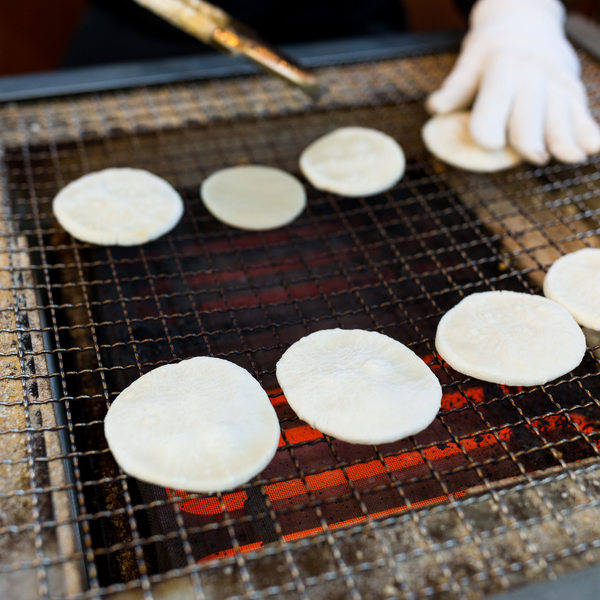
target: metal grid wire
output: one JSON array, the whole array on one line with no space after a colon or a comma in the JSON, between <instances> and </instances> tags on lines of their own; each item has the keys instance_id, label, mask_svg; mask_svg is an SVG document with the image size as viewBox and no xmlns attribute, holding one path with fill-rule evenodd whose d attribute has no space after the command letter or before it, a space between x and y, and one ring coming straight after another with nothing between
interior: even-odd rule
<instances>
[{"instance_id":1,"label":"metal grid wire","mask_svg":"<svg viewBox=\"0 0 600 600\"><path fill-rule=\"evenodd\" d=\"M470 175L442 166L425 153L418 133L426 117L421 102L450 66L453 56L427 56L321 69L332 93L316 107L279 83L261 76L0 106L4 136L2 184L5 218L1 240L0 351L3 359L0 434L3 440L0 486L0 583L2 597L61 598L289 598L472 598L593 564L600 556L599 382L596 340L576 371L545 386L510 388L471 379L451 370L434 351L433 340L440 317L467 294L496 288L537 294L545 268L562 253L598 243L600 209L597 164L519 168L493 176ZM126 476L114 462L103 437L103 419L111 402L128 385L155 367L206 354L227 359L249 370L267 390L281 422L282 438L275 458L262 474L232 492L210 496L148 485ZM351 445L321 434L297 419L278 388L274 366L287 347L310 332L333 327L377 330L406 344L429 364L443 384L442 410L426 432L380 447ZM317 191L307 184L308 208L294 223L273 232L245 232L222 225L208 214L197 195L200 182L215 169L236 164L267 164L298 174L299 151L322 134L345 124L378 128L400 141L407 156L407 174L392 190L371 198L345 198ZM99 247L78 242L62 230L51 213L51 199L65 184L88 172L121 166L145 168L173 182L185 199L185 217L170 234L137 248ZM585 72L595 102L600 69L586 59Z\"/></svg>"}]
</instances>

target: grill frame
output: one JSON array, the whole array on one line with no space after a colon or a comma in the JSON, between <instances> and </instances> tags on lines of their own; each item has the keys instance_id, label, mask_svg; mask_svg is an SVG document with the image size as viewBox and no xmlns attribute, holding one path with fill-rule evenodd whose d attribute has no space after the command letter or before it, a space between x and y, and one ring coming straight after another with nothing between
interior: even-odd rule
<instances>
[{"instance_id":1,"label":"grill frame","mask_svg":"<svg viewBox=\"0 0 600 600\"><path fill-rule=\"evenodd\" d=\"M565 556L552 557L552 552L544 554L540 551L531 552L530 565L525 561L511 572L511 567L518 563L509 563L494 575L498 580L506 579L505 583L509 586L538 578L542 576L552 576L552 565L560 564L559 559L578 557L584 559L575 566L596 561L597 540L580 544L574 543L582 528L577 517L597 506L598 496L592 493L596 485L597 459L591 459L583 465L569 466L558 457L558 471L525 475L510 488L497 490L495 484L489 484L485 489L472 490L469 498L462 500L451 499L449 503L430 509L411 510L406 515L375 522L368 518L366 523L338 531L328 530L325 534L296 542L289 542L279 551L267 548L257 554L267 560L281 552L284 557L295 587L283 590L291 597L317 597L316 588L331 586L334 579L331 574L337 574L347 595L359 598L361 587L381 583L379 591L387 597L395 594L394 586L398 586L398 594L411 597L410 588L398 566L398 562L408 568L413 562L425 561L422 552L396 552L394 545L400 537L415 533L429 540L429 550L433 550L433 560L442 574L437 585L421 586L414 597L437 595L441 597L461 597L460 582L452 573L445 554L458 547L466 552L479 549L484 555L491 532L483 527L480 531L474 524L478 520L463 516L490 501L501 508L521 501L536 505L535 496L544 503L544 497L552 496L558 488L566 487L568 496L572 496L577 509L562 505L558 511L550 501L550 513L545 513L538 508L529 519L515 519L508 525L497 528L496 534L501 535L511 530L518 539L522 534L520 527L526 522L525 538L531 538L525 544L526 550L537 544L531 540L536 539L535 526L543 527L554 521L570 534L572 542ZM558 184L563 182L564 167L549 167L543 171L550 181L538 190L530 183L533 179L531 172L526 170L522 180L516 182L498 175L487 178L449 173L437 164L441 177L451 181L453 190L461 190L462 197L483 225L500 224L501 230L483 237L487 243L514 240L514 249L501 252L502 256L512 259L526 288L536 285L536 279L525 280L530 273L539 275L552 259L545 250L551 249L564 251L598 233L598 211L593 208L587 218L597 225L593 230L588 227L580 228L579 212L570 217L561 212L565 203L544 202L525 206L511 204L508 211L502 204L503 188L525 183L525 193L512 191L513 197L529 194L547 195ZM169 128L174 127L173 114L165 112L164 88L135 90L131 97L142 97L147 112L136 118L129 117L110 125L110 103L116 99L121 108L132 103L125 93L118 92L113 96L92 96L90 102L101 108L97 122L88 123L86 129L76 122L77 131L72 130L73 120L63 128L55 129L49 139L50 145L57 147L74 139L77 148L90 148L99 131L102 145L125 135L133 138L144 135L143 130L149 128L159 136L169 136ZM220 109L224 114L215 119L208 115L205 123L199 122L194 125L214 127L231 123L244 127L248 118L271 119L279 112L291 118L295 115L303 115L311 109L304 100L293 92L285 89L277 82L256 78L211 83L212 88L218 87L216 96L221 103ZM251 553L219 561L219 566L209 567L188 565L182 569L171 570L166 577L158 575L144 575L128 584L114 586L108 590L92 589L91 597L102 597L110 591L118 591L124 588L140 588L144 590L145 597L161 597L160 587L169 583L175 586L184 585L176 576L189 571L195 590L188 588L186 593L202 597L212 597L208 592L228 585L223 579L231 576L225 571L230 567L238 570L242 588L241 597L251 597L252 590L247 585L261 574L255 570L260 561ZM382 107L391 102L418 102L440 80L452 57L440 57L441 66L425 82L410 80L395 88L390 87L388 80L379 81L378 98L369 97L366 103L359 93L347 98L353 87L364 92L368 83L372 83L366 71L358 69L359 75L350 73L351 84L344 89L344 76L338 76L334 68L326 72L339 87L334 89L334 97L331 103L331 116L348 108L360 112L361 102L365 110ZM55 105L45 102L38 104L24 104L14 107L8 106L0 115L7 122L14 112L17 116L17 127L8 127L8 141L5 145L4 177L3 194L14 180L6 171L6 164L15 166L15 160L9 156L11 148L17 147L33 153L48 132L43 124L39 130L31 125L39 122L30 118L46 115L47 122L56 122ZM331 552L335 559L332 570L311 578L308 587L299 574L294 558L295 552L303 552L308 547L313 558L327 563ZM364 542L364 554L369 546L367 541L374 537L384 553L367 562L357 557L358 564L348 565L344 543L355 536ZM459 515L459 521L472 524L465 534L454 537L441 536L441 541L435 541L430 532L435 529L436 519L443 513ZM252 97L263 88L267 89L267 110L262 114L247 101L240 106L227 106L223 100L232 89ZM12 247L5 253L14 260L7 270L12 274L30 275L36 271L35 265L20 265L13 257L35 252L30 245L26 251L21 240L21 246ZM64 391L56 393L57 378L43 375L42 365L36 365L35 379L55 384L55 398L68 396ZM37 306L49 307L42 300L30 297L22 299L22 309L35 314ZM122 514L127 515L132 533L138 531L134 505L129 499ZM36 567L40 585L38 589L40 597L53 597L44 592L44 581L48 576L43 565ZM77 106L90 98L70 98L65 103L75 118L82 109ZM8 291L12 292L24 290L35 291L35 284L26 280L15 285L15 280ZM572 204L584 204L589 211L582 194L572 194L572 185L566 184L566 190ZM578 176L578 182L593 191L594 175L584 173ZM44 331L44 325L32 325L25 332L39 337L39 332L56 334L57 330L53 325L52 332ZM25 383L33 376L21 359L21 374L17 379ZM559 235L559 245L547 232L557 226L565 228ZM5 237L14 244L18 238L8 222ZM77 491L76 465L72 477L64 487ZM133 547L142 566L144 559L142 546L134 541ZM126 497L129 492L127 480L121 476L116 479ZM7 333L23 337L23 327L8 328ZM58 373L63 382L67 379L59 363L58 368L51 368L51 373ZM66 431L65 422L59 422L51 430L56 433ZM476 574L472 592L477 593L476 584L481 584L482 572ZM37 349L34 353L36 357L49 357L48 350ZM402 64L402 72L410 74L411 64L410 59ZM550 221L537 222L533 217L550 214ZM58 553L62 564L66 558L72 558L76 553ZM542 235L542 242L526 239L529 234ZM83 531L84 548L89 551L87 538L91 542L90 535ZM588 501L587 506L577 494L584 491ZM351 494L360 502L360 491L352 489ZM514 581L510 578L513 572L525 577ZM438 260L440 273L449 272ZM179 532L184 539L187 534L179 523ZM35 173L28 174L30 183L35 180ZM171 98L177 90L166 89ZM40 226L34 233L38 236L44 228ZM595 65L587 62L588 73ZM461 212L460 205L454 205L453 210ZM319 506L319 501L313 496L313 504ZM472 246L466 246L462 251L471 251ZM445 525L452 528L451 517ZM427 180L432 181L436 175L430 174ZM221 500L221 509L227 509L225 503ZM41 525L39 518L34 520L34 524ZM76 593L67 597L81 597ZM45 248L48 244L40 244L40 248ZM186 112L180 110L179 118ZM496 564L503 564L497 557ZM429 61L430 70L434 61ZM84 268L80 263L75 268ZM53 264L44 260L42 264ZM74 499L77 506L77 492ZM31 478L36 478L35 470Z\"/></svg>"}]
</instances>

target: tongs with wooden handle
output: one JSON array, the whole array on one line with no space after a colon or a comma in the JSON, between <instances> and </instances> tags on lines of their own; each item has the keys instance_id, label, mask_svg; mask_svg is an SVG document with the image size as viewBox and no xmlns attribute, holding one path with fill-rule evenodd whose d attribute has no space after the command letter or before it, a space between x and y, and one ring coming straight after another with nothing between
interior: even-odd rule
<instances>
[{"instance_id":1,"label":"tongs with wooden handle","mask_svg":"<svg viewBox=\"0 0 600 600\"><path fill-rule=\"evenodd\" d=\"M315 76L307 72L261 40L253 30L236 21L220 8L202 0L137 0L135 1L191 35L225 53L251 61L270 73L274 74L297 86L315 100L326 91L318 82Z\"/></svg>"}]
</instances>

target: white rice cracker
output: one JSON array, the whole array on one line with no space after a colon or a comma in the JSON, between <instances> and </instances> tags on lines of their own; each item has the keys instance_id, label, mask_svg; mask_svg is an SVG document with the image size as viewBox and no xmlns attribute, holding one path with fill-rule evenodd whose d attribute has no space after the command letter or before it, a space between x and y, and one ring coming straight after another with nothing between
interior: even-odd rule
<instances>
[{"instance_id":1,"label":"white rice cracker","mask_svg":"<svg viewBox=\"0 0 600 600\"><path fill-rule=\"evenodd\" d=\"M443 316L437 328L435 344L439 354L454 370L485 381L512 386L530 386L543 384L567 373L577 367L583 358L586 348L585 338L580 328L567 310L556 303L541 296L505 291L490 291L471 295L465 298Z\"/></svg>"},{"instance_id":2,"label":"white rice cracker","mask_svg":"<svg viewBox=\"0 0 600 600\"><path fill-rule=\"evenodd\" d=\"M375 129L360 127L343 127L335 130L311 143L300 155L300 170L315 188L349 197L371 196L387 190L394 186L404 175L406 164L404 153L398 143L391 137Z\"/></svg>"},{"instance_id":3,"label":"white rice cracker","mask_svg":"<svg viewBox=\"0 0 600 600\"><path fill-rule=\"evenodd\" d=\"M268 396L258 383L245 369L225 360L208 357L197 357L172 365L162 366L146 374L123 391L112 404L105 419L105 436L116 461L128 474L146 482L177 489L196 492L217 492L231 489L250 480L267 466L275 454L280 437L279 422Z\"/></svg>"},{"instance_id":4,"label":"white rice cracker","mask_svg":"<svg viewBox=\"0 0 600 600\"><path fill-rule=\"evenodd\" d=\"M201 198L207 209L216 219L228 225L246 230L268 230L281 227L291 222L299 216L306 206L306 192L300 181L295 177L280 169L257 165L247 165L226 168L211 174L202 184L200 191Z\"/></svg>"},{"instance_id":5,"label":"white rice cracker","mask_svg":"<svg viewBox=\"0 0 600 600\"><path fill-rule=\"evenodd\" d=\"M579 324L600 332L600 248L586 248L563 256L553 263L544 279L543 290L546 297L558 303L567 309Z\"/></svg>"},{"instance_id":6,"label":"white rice cracker","mask_svg":"<svg viewBox=\"0 0 600 600\"><path fill-rule=\"evenodd\" d=\"M53 200L53 211L60 225L76 239L93 244L129 246L142 244L160 237L175 227L183 214L184 207L181 197L171 185L161 178L145 170L128 168L112 168L88 174L70 183L61 190Z\"/></svg>"},{"instance_id":7,"label":"white rice cracker","mask_svg":"<svg viewBox=\"0 0 600 600\"><path fill-rule=\"evenodd\" d=\"M361 330L332 329L315 332L294 343L284 354L276 366L277 378L289 404L301 419L320 431L347 442L362 444L381 444L395 441L421 432L433 421L441 405L442 390L438 379L422 360L404 345L383 334Z\"/></svg>"},{"instance_id":8,"label":"white rice cracker","mask_svg":"<svg viewBox=\"0 0 600 600\"><path fill-rule=\"evenodd\" d=\"M508 147L497 150L487 150L478 145L472 138L468 126L471 113L467 111L462 111L434 116L426 122L422 129L422 138L427 149L435 156L443 162L467 171L478 172L494 172L510 168L522 162L521 158L515 151Z\"/></svg>"}]
</instances>

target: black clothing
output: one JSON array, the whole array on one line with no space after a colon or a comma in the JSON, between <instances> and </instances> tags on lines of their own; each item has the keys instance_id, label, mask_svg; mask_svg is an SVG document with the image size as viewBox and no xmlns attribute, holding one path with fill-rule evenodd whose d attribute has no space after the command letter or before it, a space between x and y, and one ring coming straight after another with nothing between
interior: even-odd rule
<instances>
[{"instance_id":1,"label":"black clothing","mask_svg":"<svg viewBox=\"0 0 600 600\"><path fill-rule=\"evenodd\" d=\"M460 11L467 15L469 14L476 1L477 0L454 0L454 3Z\"/></svg>"}]
</instances>

